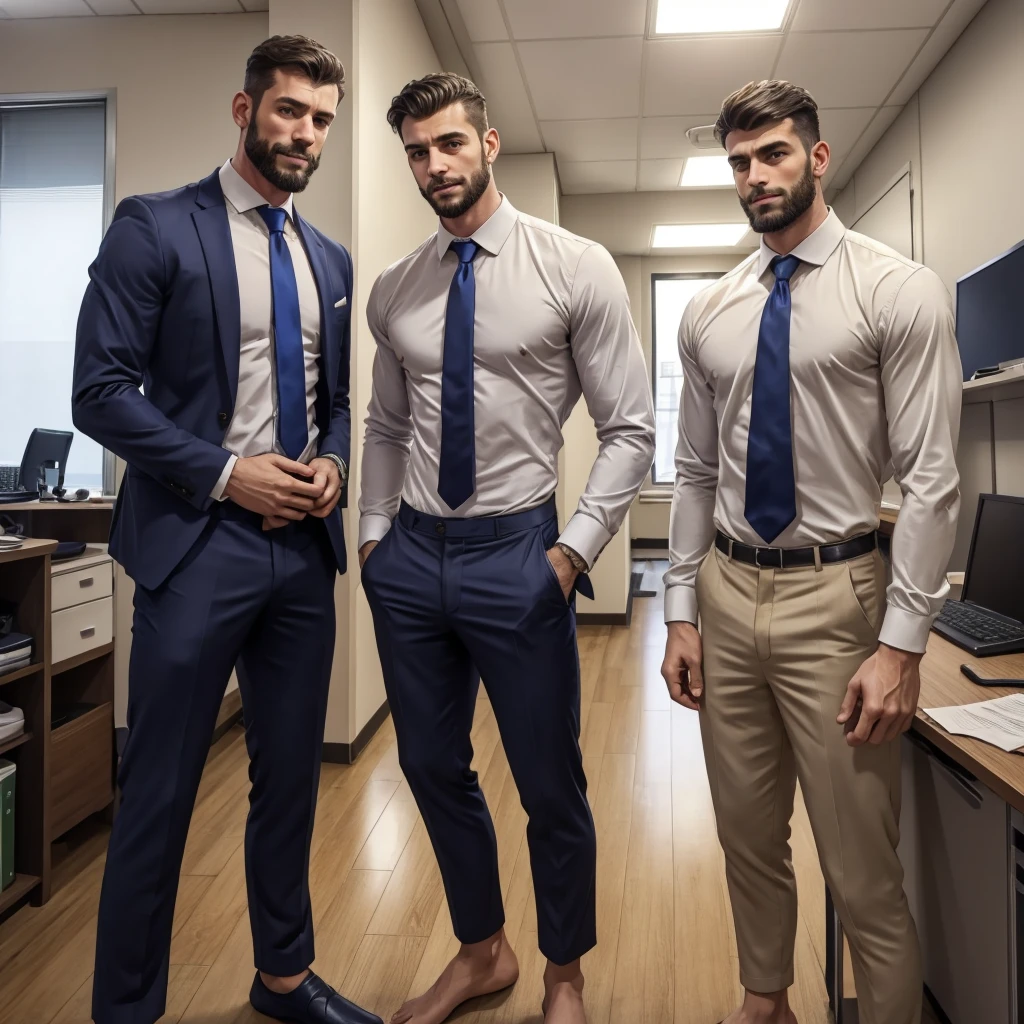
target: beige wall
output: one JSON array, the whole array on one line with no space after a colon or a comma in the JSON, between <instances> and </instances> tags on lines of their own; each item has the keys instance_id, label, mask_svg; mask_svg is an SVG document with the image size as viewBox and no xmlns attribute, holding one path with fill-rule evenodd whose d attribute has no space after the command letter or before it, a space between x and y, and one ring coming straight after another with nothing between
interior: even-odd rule
<instances>
[{"instance_id":1,"label":"beige wall","mask_svg":"<svg viewBox=\"0 0 1024 1024\"><path fill-rule=\"evenodd\" d=\"M139 193L171 189L206 176L234 152L239 132L230 117L231 96L241 87L246 59L254 46L268 35L266 13L242 15L83 18L7 21L0 23L0 96L114 90L116 107L115 200ZM117 638L115 674L115 726L126 725L128 661L130 656L133 585L120 566L116 566L115 630ZM187 84L187 102L181 98Z\"/></svg>"}]
</instances>

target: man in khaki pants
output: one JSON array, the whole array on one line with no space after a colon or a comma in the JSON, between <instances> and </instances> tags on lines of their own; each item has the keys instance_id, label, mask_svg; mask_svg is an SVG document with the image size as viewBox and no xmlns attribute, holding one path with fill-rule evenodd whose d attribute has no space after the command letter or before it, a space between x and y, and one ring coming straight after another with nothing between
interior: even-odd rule
<instances>
[{"instance_id":1,"label":"man in khaki pants","mask_svg":"<svg viewBox=\"0 0 1024 1024\"><path fill-rule=\"evenodd\" d=\"M663 672L674 701L700 712L703 742L734 915L745 1000L726 1024L789 1024L797 905L789 838L796 780L800 780L823 871L851 944L863 1024L917 1024L921 1010L922 980L916 934L903 891L898 845L900 735L912 722L919 695L919 664L932 622L943 602L959 503L955 460L962 382L949 295L934 273L872 240L847 230L824 202L821 181L829 166L830 147L820 140L816 103L805 91L786 82L752 83L725 100L715 131L729 154L742 207L762 239L759 251L694 298L683 315L679 336L683 378L666 597L668 640ZM893 472L904 499L893 541L892 582L886 592L886 570L876 542L882 483Z\"/></svg>"}]
</instances>

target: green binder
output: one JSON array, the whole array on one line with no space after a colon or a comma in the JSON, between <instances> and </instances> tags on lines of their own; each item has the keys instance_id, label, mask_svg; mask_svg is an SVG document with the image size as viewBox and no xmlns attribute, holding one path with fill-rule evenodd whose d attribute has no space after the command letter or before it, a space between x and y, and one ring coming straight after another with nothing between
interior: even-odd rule
<instances>
[{"instance_id":1,"label":"green binder","mask_svg":"<svg viewBox=\"0 0 1024 1024\"><path fill-rule=\"evenodd\" d=\"M0 760L0 890L5 889L15 880L15 782L16 764L6 760Z\"/></svg>"}]
</instances>

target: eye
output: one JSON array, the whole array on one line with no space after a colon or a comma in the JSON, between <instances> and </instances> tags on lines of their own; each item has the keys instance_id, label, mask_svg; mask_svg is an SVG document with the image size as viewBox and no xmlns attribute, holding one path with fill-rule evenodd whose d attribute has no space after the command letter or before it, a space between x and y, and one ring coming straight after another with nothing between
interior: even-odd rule
<instances>
[{"instance_id":1,"label":"eye","mask_svg":"<svg viewBox=\"0 0 1024 1024\"><path fill-rule=\"evenodd\" d=\"M325 118L318 118L314 120L318 128L325 130L330 127L330 122Z\"/></svg>"},{"instance_id":2,"label":"eye","mask_svg":"<svg viewBox=\"0 0 1024 1024\"><path fill-rule=\"evenodd\" d=\"M290 115L294 112L292 107L285 105L280 107L279 108L279 113L286 115Z\"/></svg>"},{"instance_id":3,"label":"eye","mask_svg":"<svg viewBox=\"0 0 1024 1024\"><path fill-rule=\"evenodd\" d=\"M462 143L456 140L450 140L447 144L449 148L457 149L461 147Z\"/></svg>"}]
</instances>

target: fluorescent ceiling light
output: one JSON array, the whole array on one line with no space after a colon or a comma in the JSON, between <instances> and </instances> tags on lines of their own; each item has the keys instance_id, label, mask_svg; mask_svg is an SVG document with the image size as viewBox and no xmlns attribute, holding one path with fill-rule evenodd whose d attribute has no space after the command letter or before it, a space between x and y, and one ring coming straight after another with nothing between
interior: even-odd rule
<instances>
[{"instance_id":1,"label":"fluorescent ceiling light","mask_svg":"<svg viewBox=\"0 0 1024 1024\"><path fill-rule=\"evenodd\" d=\"M781 29L790 0L658 0L655 34L692 34L749 32Z\"/></svg>"},{"instance_id":2,"label":"fluorescent ceiling light","mask_svg":"<svg viewBox=\"0 0 1024 1024\"><path fill-rule=\"evenodd\" d=\"M728 157L723 155L716 156L692 156L686 159L680 183L680 187L725 187L734 185L734 179L732 167L728 164Z\"/></svg>"},{"instance_id":3,"label":"fluorescent ceiling light","mask_svg":"<svg viewBox=\"0 0 1024 1024\"><path fill-rule=\"evenodd\" d=\"M727 224L655 224L652 248L724 248L736 246L746 234L748 230L748 223L731 223Z\"/></svg>"}]
</instances>

